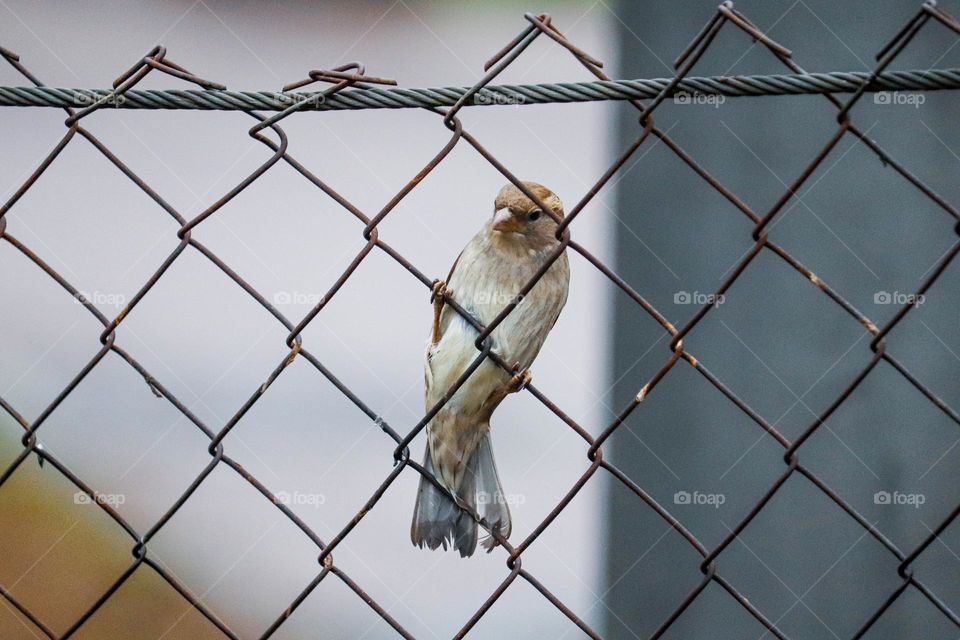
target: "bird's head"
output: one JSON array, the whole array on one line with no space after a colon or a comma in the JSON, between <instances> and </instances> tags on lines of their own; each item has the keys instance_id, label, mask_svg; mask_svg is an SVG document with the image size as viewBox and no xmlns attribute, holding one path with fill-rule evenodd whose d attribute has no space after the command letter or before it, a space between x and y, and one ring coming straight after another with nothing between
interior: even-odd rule
<instances>
[{"instance_id":1,"label":"bird's head","mask_svg":"<svg viewBox=\"0 0 960 640\"><path fill-rule=\"evenodd\" d=\"M545 212L513 184L508 184L499 191L494 204L494 215L490 222L490 231L509 238L524 239L536 244L547 243L555 240L557 224L551 216ZM539 200L551 208L561 219L564 215L562 202L554 193L547 188L535 182L524 181L525 187L537 196Z\"/></svg>"}]
</instances>

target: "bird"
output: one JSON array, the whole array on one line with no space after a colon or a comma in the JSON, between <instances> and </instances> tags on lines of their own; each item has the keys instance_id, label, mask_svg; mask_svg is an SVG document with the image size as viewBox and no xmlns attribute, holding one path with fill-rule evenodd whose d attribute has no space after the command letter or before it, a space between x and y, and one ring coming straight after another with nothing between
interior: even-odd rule
<instances>
[{"instance_id":1,"label":"bird","mask_svg":"<svg viewBox=\"0 0 960 640\"><path fill-rule=\"evenodd\" d=\"M421 474L411 528L411 540L416 547L432 549L454 547L463 558L473 556L478 544L478 523L455 503L474 509L487 529L508 538L512 527L508 503L512 500L502 489L492 450L490 427L491 415L507 395L523 390L533 377L529 369L567 302L570 274L565 248L521 301L490 334L491 350L513 366L510 372L487 357L426 425L427 441L423 469L435 477L442 490ZM557 221L512 183L503 187L495 197L493 214L467 244L454 263L446 280L435 280L432 290L433 324L425 356L425 404L428 412L441 400L480 353L475 346L479 331L448 303L454 301L484 326L490 324L558 250ZM522 184L562 221L564 214L561 199L543 185L525 180ZM498 544L494 535L486 535L481 542L489 554Z\"/></svg>"}]
</instances>

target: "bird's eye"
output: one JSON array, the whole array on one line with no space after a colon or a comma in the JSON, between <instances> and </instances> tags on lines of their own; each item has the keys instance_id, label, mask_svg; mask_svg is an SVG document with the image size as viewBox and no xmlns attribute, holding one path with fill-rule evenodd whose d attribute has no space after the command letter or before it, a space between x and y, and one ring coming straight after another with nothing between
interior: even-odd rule
<instances>
[{"instance_id":1,"label":"bird's eye","mask_svg":"<svg viewBox=\"0 0 960 640\"><path fill-rule=\"evenodd\" d=\"M539 209L535 209L528 214L528 219L531 221L535 221L539 219L543 211Z\"/></svg>"}]
</instances>

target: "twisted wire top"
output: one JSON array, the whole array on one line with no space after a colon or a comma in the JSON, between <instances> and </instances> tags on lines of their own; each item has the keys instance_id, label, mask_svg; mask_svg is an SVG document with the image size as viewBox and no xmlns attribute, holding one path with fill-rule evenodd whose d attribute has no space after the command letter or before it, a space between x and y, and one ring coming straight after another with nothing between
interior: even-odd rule
<instances>
[{"instance_id":1,"label":"twisted wire top","mask_svg":"<svg viewBox=\"0 0 960 640\"><path fill-rule=\"evenodd\" d=\"M300 103L300 110L345 110L423 108L452 106L471 89L464 87L418 88L385 88L371 87L345 90L327 97L317 92L287 92L181 89L149 90L132 89L115 96L108 90L37 87L0 87L0 106L76 107L89 105L107 97L106 106L129 109L166 109L248 111L282 111ZM733 76L689 77L682 80L669 95L719 95L731 97L778 95L852 93L869 80L869 72L830 72L822 73ZM670 78L566 83L488 86L474 94L468 104L476 106L563 103L654 98L672 82ZM960 69L932 69L883 72L866 87L866 91L939 90L960 88Z\"/></svg>"}]
</instances>

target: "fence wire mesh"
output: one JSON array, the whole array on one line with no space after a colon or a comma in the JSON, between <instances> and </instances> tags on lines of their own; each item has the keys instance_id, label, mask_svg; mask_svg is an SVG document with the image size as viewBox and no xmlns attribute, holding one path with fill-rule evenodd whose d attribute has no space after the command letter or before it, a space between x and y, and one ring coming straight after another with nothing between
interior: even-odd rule
<instances>
[{"instance_id":1,"label":"fence wire mesh","mask_svg":"<svg viewBox=\"0 0 960 640\"><path fill-rule=\"evenodd\" d=\"M463 107L491 102L486 87L537 39L546 36L600 81L610 81L598 60L573 45L547 15L524 15L528 25L488 61L484 77L469 89L447 97L450 107L426 106L451 133L448 142L378 213L365 213L288 152L288 139L279 123L286 117L324 101L330 103L346 90L370 90L392 81L367 75L359 62L317 72L284 88L285 92L317 82L329 84L309 100L294 100L269 117L241 105L256 122L248 133L272 152L268 160L198 215L188 220L82 124L91 113L114 105L150 73L161 72L213 92L226 88L199 77L167 58L167 51L158 45L119 77L110 93L95 93L83 108L65 107L67 132L28 178L0 208L0 237L84 305L102 326L99 350L31 423L2 397L0 407L23 427L22 450L0 476L2 486L32 457L51 466L88 496L131 538L133 559L126 570L67 629L55 630L5 586L0 586L1 596L48 638L71 638L137 571L153 570L227 637L238 638L232 627L149 553L150 543L219 465L231 468L307 536L318 550L316 575L259 636L271 638L324 579L339 579L402 637L414 637L403 625L335 563L334 553L402 473L415 473L437 482L412 456L408 446L443 405L486 358L512 370L491 348L489 336L564 250L580 255L655 320L669 336L669 354L655 375L638 386L636 397L595 437L532 383L525 389L582 439L589 466L542 522L526 538L514 544L495 533L506 555L506 576L477 611L461 627L455 637L464 637L518 578L523 579L589 637L601 636L523 565L523 556L587 483L603 470L653 510L702 557L699 582L650 636L661 638L712 582L718 584L775 638L788 636L719 570L718 559L791 477L798 473L824 494L896 559L899 585L861 625L853 638L863 637L907 589L914 589L960 630L960 616L913 572L914 562L960 514L960 502L914 549L902 549L800 461L799 450L883 360L958 426L960 416L888 350L886 336L916 305L907 301L888 323L879 326L766 234L773 220L845 136L854 136L954 222L960 235L960 212L882 148L851 120L851 109L866 92L884 89L885 70L928 23L939 24L960 36L960 23L928 1L878 54L875 69L841 90L853 94L844 99L828 92L824 97L837 109L837 130L767 212L756 212L704 168L653 120L658 106L677 91L723 27L729 25L762 45L793 74L808 76L786 48L770 38L726 1L676 60L676 76L658 86L650 101L626 97L638 112L637 136L563 218L557 229L559 248L494 321L484 327L453 297L448 303L477 329L477 357L443 399L409 429L391 425L353 389L347 386L304 344L301 335L370 254L379 250L403 267L429 294L438 277L425 273L380 237L379 226L404 198L459 145L465 142L545 210L550 211L467 129L459 117ZM678 328L610 267L570 237L570 227L583 210L646 142L655 138L752 222L752 246L713 294L721 297L765 250L785 262L871 334L872 358L798 438L790 440L702 364L684 345L684 338L714 307L709 301L684 325ZM783 473L717 546L709 548L666 508L604 456L604 444L680 362L693 368L783 448ZM288 353L222 427L206 424L116 341L116 329L186 251L197 251L237 284L285 328ZM78 135L88 141L179 225L177 245L115 318L107 317L69 281L6 228L6 214ZM297 357L306 360L393 441L392 447L383 447L384 467L391 468L371 496L331 539L322 539L290 507L225 451L224 438ZM154 395L165 399L208 438L209 463L148 530L136 529L52 451L39 445L37 434L49 416L111 352L140 374ZM192 237L192 231L278 163L285 163L358 220L365 244L319 302L302 318L288 318L210 249ZM918 286L914 296L924 296L960 252L960 242L955 242ZM0 49L2 57L37 88L45 87L10 50Z\"/></svg>"}]
</instances>

